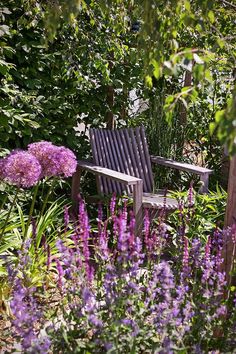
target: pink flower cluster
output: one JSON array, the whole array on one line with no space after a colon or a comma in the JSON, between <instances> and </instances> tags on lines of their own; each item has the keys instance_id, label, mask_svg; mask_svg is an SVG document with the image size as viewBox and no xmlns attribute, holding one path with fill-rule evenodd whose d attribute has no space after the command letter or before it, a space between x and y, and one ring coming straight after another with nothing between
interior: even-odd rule
<instances>
[{"instance_id":1,"label":"pink flower cluster","mask_svg":"<svg viewBox=\"0 0 236 354\"><path fill-rule=\"evenodd\" d=\"M43 142L32 143L28 147L28 151L16 150L3 159L0 159L0 179L17 186L25 188L33 186L38 182L40 178L56 176L67 177L71 176L75 171L77 166L76 157L71 150L62 146L56 146L49 142Z\"/></svg>"}]
</instances>

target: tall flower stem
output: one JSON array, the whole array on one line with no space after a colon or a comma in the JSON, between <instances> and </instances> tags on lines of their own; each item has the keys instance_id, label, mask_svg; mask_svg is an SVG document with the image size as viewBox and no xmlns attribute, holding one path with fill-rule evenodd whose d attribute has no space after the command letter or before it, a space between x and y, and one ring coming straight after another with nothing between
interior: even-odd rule
<instances>
[{"instance_id":1,"label":"tall flower stem","mask_svg":"<svg viewBox=\"0 0 236 354\"><path fill-rule=\"evenodd\" d=\"M44 200L44 202L40 213L40 217L42 216L44 212L48 202L49 197L55 184L56 180L56 178L53 178L51 185L49 188Z\"/></svg>"},{"instance_id":2,"label":"tall flower stem","mask_svg":"<svg viewBox=\"0 0 236 354\"><path fill-rule=\"evenodd\" d=\"M39 183L38 182L34 189L33 199L30 207L29 215L26 226L24 233L24 240L27 234L28 230L32 217L37 196L39 187Z\"/></svg>"},{"instance_id":3,"label":"tall flower stem","mask_svg":"<svg viewBox=\"0 0 236 354\"><path fill-rule=\"evenodd\" d=\"M14 205L15 205L19 191L19 188L17 188L14 198L12 202L9 210L7 214L7 216L4 223L2 231L0 237L0 243L2 239L3 238L6 227L9 220L10 215Z\"/></svg>"},{"instance_id":4,"label":"tall flower stem","mask_svg":"<svg viewBox=\"0 0 236 354\"><path fill-rule=\"evenodd\" d=\"M4 197L2 202L0 206L0 210L2 210L4 205L6 201L8 196L6 194L5 197Z\"/></svg>"}]
</instances>

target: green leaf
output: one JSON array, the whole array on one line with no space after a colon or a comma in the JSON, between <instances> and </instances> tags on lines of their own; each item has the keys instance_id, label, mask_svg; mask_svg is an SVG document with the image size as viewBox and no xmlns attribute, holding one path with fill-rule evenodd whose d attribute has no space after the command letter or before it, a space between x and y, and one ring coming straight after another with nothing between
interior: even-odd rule
<instances>
[{"instance_id":1,"label":"green leaf","mask_svg":"<svg viewBox=\"0 0 236 354\"><path fill-rule=\"evenodd\" d=\"M215 115L215 119L216 123L222 122L220 121L224 118L225 112L225 110L219 110L221 111L217 111Z\"/></svg>"},{"instance_id":2,"label":"green leaf","mask_svg":"<svg viewBox=\"0 0 236 354\"><path fill-rule=\"evenodd\" d=\"M184 2L185 9L190 12L191 8L190 1L186 0Z\"/></svg>"},{"instance_id":3,"label":"green leaf","mask_svg":"<svg viewBox=\"0 0 236 354\"><path fill-rule=\"evenodd\" d=\"M208 18L209 18L211 23L214 23L215 22L215 18L214 14L212 10L211 9L208 13Z\"/></svg>"},{"instance_id":4,"label":"green leaf","mask_svg":"<svg viewBox=\"0 0 236 354\"><path fill-rule=\"evenodd\" d=\"M153 86L152 77L149 75L148 74L145 78L146 85L151 88Z\"/></svg>"}]
</instances>

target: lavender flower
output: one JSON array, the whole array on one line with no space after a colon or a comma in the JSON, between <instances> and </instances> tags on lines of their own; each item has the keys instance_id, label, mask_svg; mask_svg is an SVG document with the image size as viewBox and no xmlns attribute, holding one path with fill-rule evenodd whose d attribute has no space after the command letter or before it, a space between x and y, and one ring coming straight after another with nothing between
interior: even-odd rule
<instances>
[{"instance_id":1,"label":"lavender flower","mask_svg":"<svg viewBox=\"0 0 236 354\"><path fill-rule=\"evenodd\" d=\"M34 185L39 181L41 173L41 167L38 161L31 153L23 151L12 152L5 160L4 165L4 176L6 181L19 187L25 188L30 187Z\"/></svg>"},{"instance_id":2,"label":"lavender flower","mask_svg":"<svg viewBox=\"0 0 236 354\"><path fill-rule=\"evenodd\" d=\"M18 335L22 338L21 345L24 352L31 353L37 353L42 354L48 352L50 347L50 341L48 337L42 337L40 338L35 329L35 324L41 320L41 314L35 301L33 295L34 289L26 288L22 284L21 279L16 279L13 295L11 302L11 308L14 318L13 322L14 328Z\"/></svg>"}]
</instances>

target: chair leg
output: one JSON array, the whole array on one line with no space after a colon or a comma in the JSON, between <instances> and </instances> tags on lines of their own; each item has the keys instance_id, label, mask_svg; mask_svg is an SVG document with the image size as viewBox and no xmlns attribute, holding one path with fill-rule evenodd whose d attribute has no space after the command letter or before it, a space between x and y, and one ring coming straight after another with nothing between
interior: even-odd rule
<instances>
[{"instance_id":1,"label":"chair leg","mask_svg":"<svg viewBox=\"0 0 236 354\"><path fill-rule=\"evenodd\" d=\"M200 179L202 183L202 185L200 189L199 188L199 193L204 194L204 193L208 193L209 176L209 175L210 174L206 173L202 175L201 175Z\"/></svg>"},{"instance_id":2,"label":"chair leg","mask_svg":"<svg viewBox=\"0 0 236 354\"><path fill-rule=\"evenodd\" d=\"M141 236L143 223L143 210L142 206L143 192L143 181L141 180L134 185L133 196L133 209L136 223L135 224L135 235L137 236Z\"/></svg>"},{"instance_id":3,"label":"chair leg","mask_svg":"<svg viewBox=\"0 0 236 354\"><path fill-rule=\"evenodd\" d=\"M80 189L80 185L81 175L82 169L79 167L77 167L77 169L75 173L73 174L72 179L71 197L73 204L73 209L75 209L77 208L78 200L78 196Z\"/></svg>"}]
</instances>

